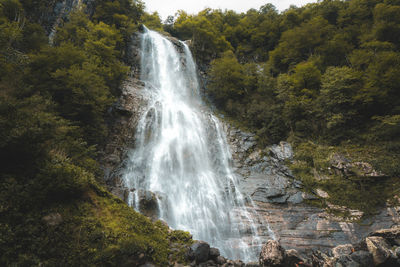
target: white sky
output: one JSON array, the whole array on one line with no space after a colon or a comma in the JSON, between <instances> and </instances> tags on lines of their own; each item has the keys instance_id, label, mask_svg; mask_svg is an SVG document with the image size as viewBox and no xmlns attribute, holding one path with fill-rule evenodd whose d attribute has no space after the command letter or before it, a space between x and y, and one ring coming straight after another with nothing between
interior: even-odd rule
<instances>
[{"instance_id":1,"label":"white sky","mask_svg":"<svg viewBox=\"0 0 400 267\"><path fill-rule=\"evenodd\" d=\"M308 0L193 0L144 0L146 7L146 11L151 12L157 11L164 21L168 15L173 15L179 10L183 10L191 14L195 14L204 9L208 7L215 9L219 8L223 10L227 9L232 10L239 12L244 12L251 8L257 9L263 5L267 3L271 3L280 11L287 9L291 5L295 5L299 7L312 2L318 2L315 0L314 1Z\"/></svg>"}]
</instances>

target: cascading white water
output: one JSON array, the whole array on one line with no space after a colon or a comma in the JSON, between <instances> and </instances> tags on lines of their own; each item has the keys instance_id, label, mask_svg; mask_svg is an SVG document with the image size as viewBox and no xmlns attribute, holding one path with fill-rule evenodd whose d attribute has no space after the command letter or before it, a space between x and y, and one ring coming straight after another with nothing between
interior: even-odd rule
<instances>
[{"instance_id":1,"label":"cascading white water","mask_svg":"<svg viewBox=\"0 0 400 267\"><path fill-rule=\"evenodd\" d=\"M140 190L147 190L158 194L159 216L173 228L189 231L195 239L207 241L211 245L220 249L222 256L245 261L257 260L261 242L257 236L257 230L253 222L254 216L246 209L244 196L239 192L236 179L230 167L231 158L225 138L218 119L209 112L202 102L200 97L195 65L189 49L185 44L181 43L181 52L171 41L152 31L147 30L142 34L141 77L150 100L146 110L138 123L135 148L131 151L124 177L127 186L131 189L130 204L139 210L138 195ZM242 238L244 234L253 236L251 240Z\"/></svg>"}]
</instances>

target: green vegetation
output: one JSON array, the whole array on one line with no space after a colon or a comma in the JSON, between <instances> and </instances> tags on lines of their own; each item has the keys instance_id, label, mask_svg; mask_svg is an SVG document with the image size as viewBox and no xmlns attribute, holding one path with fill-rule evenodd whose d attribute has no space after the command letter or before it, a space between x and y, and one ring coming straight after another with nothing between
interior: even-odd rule
<instances>
[{"instance_id":1,"label":"green vegetation","mask_svg":"<svg viewBox=\"0 0 400 267\"><path fill-rule=\"evenodd\" d=\"M400 193L400 181L398 178L398 169L385 169L386 165L393 166L400 161L400 155L393 152L384 147L369 145L362 145L343 144L339 146L335 146L319 145L311 142L297 143L296 150L295 160L289 164L294 173L294 175L302 180L305 190L310 193L314 192L318 188L326 191L329 195L329 199L311 200L311 204L323 207L327 206L326 201L337 205L359 210L363 211L365 217L375 214L377 209L387 200L392 198ZM364 161L370 162L377 168L385 171L386 177L369 177L358 173L359 169L350 169L351 173L344 174L339 170L332 167L332 158L336 155L340 155L355 162ZM392 160L393 162L386 163L386 160ZM349 214L339 214L346 217ZM337 210L330 210L336 214Z\"/></svg>"},{"instance_id":2,"label":"green vegetation","mask_svg":"<svg viewBox=\"0 0 400 267\"><path fill-rule=\"evenodd\" d=\"M0 0L0 219L0 266L129 266L141 264L149 261L164 266L170 261L184 261L182 254L186 245L192 242L187 233L173 231L169 234L169 229L160 222L154 223L137 213L103 189L102 173L97 162L97 153L108 133L105 121L106 111L120 94L119 87L129 69L123 62L126 47L131 34L136 31L143 12L143 6L139 1L134 4L130 0L97 1L94 13L89 15L84 12L85 8L71 12L66 20L60 24L52 46L48 45L48 38L45 33L46 20L42 20L44 14L50 14L57 1L47 4L21 0ZM47 221L48 216L57 218L55 222ZM171 244L176 244L172 254Z\"/></svg>"},{"instance_id":3,"label":"green vegetation","mask_svg":"<svg viewBox=\"0 0 400 267\"><path fill-rule=\"evenodd\" d=\"M348 1L326 0L299 8L293 6L280 14L271 4L239 14L234 12L207 9L193 16L180 11L174 22L171 17L163 29L182 39L193 39L192 48L201 69L207 71L209 78L207 94L220 111L241 125L256 132L258 136L258 145L263 146L289 139L294 145L298 164L293 167L298 177L305 181L309 189L319 186L330 192L333 203L362 209L368 213L398 192L400 152L400 2L387 0L354 0ZM345 151L348 158L371 163L378 170L388 175L388 179L366 181L335 179L317 182L311 170L323 160L327 161L331 151ZM299 160L305 153L310 159Z\"/></svg>"},{"instance_id":4,"label":"green vegetation","mask_svg":"<svg viewBox=\"0 0 400 267\"><path fill-rule=\"evenodd\" d=\"M174 261L184 262L183 255L185 246L191 243L191 238L187 233L179 231L168 232L169 229L160 222L153 223L147 218L135 212L121 201L113 196L97 185L92 183L90 188L81 196L72 200L54 203L43 202L41 206L32 205L20 207L17 211L14 203L8 198L4 200L2 194L2 213L8 215L0 221L0 250L1 254L0 261L2 265L31 266L41 265L50 266L135 266L148 262L152 262L164 266L168 265L169 260ZM61 215L61 221L56 224L46 223L43 217L55 214ZM171 244L175 244L178 249L171 253L170 248ZM19 198L20 192L12 192ZM8 205L16 210L10 211ZM172 257L168 257L170 253Z\"/></svg>"}]
</instances>

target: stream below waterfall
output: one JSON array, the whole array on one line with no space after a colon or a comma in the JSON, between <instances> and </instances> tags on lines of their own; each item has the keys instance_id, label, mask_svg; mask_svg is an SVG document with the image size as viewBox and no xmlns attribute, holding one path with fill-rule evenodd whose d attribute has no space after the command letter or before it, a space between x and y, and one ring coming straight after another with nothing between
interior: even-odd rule
<instances>
[{"instance_id":1,"label":"stream below waterfall","mask_svg":"<svg viewBox=\"0 0 400 267\"><path fill-rule=\"evenodd\" d=\"M158 217L167 222L171 228L189 231L195 240L202 240L219 249L223 256L233 259L240 259L246 262L257 261L262 241L258 236L259 230L256 226L262 220L253 209L246 208L252 205L250 198L241 194L238 188L238 180L231 169L232 161L225 135L220 122L203 103L200 96L195 64L188 46L182 41L180 49L169 40L156 32L145 29L141 36L141 79L145 84L145 93L148 97L149 101L137 127L135 147L130 151L127 166L123 175L126 186L130 189L129 204L139 211L139 191L151 191L157 196L158 210ZM267 225L266 221L260 224Z\"/></svg>"}]
</instances>

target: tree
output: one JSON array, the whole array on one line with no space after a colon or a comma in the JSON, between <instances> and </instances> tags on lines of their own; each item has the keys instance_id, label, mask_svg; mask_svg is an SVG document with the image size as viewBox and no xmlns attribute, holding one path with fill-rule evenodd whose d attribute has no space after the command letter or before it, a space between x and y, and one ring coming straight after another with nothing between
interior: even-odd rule
<instances>
[{"instance_id":1,"label":"tree","mask_svg":"<svg viewBox=\"0 0 400 267\"><path fill-rule=\"evenodd\" d=\"M232 99L236 100L245 94L244 87L244 80L243 69L242 65L240 65L232 51L228 51L223 54L221 58L215 60L211 63L210 76L210 81L209 92L220 106L224 106L224 105L228 99Z\"/></svg>"}]
</instances>

